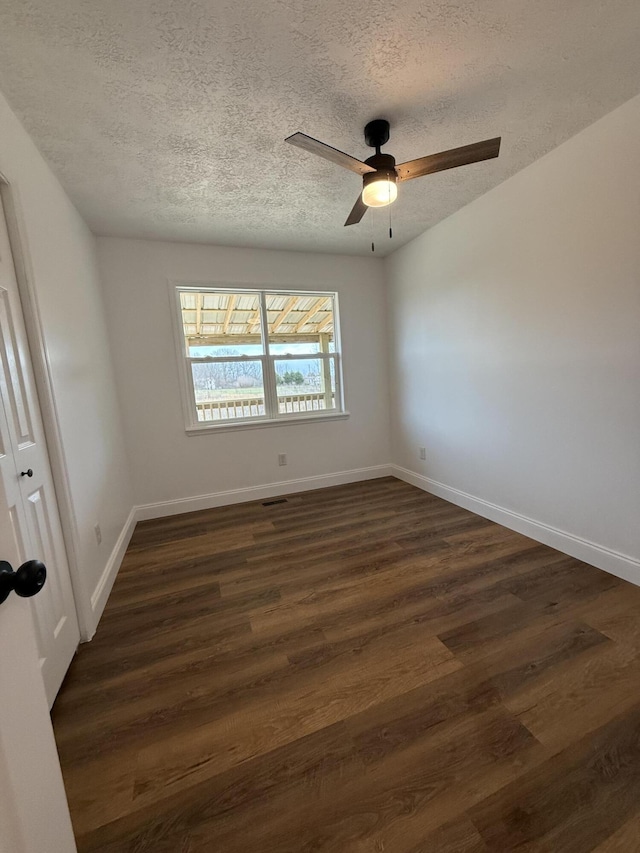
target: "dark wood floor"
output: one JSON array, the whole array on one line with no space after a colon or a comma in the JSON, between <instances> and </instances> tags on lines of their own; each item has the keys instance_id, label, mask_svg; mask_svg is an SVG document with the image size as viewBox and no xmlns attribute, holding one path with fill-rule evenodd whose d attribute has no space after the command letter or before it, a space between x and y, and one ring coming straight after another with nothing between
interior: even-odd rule
<instances>
[{"instance_id":1,"label":"dark wood floor","mask_svg":"<svg viewBox=\"0 0 640 853\"><path fill-rule=\"evenodd\" d=\"M640 850L640 589L391 478L301 494L271 505L244 504L138 524L95 640L80 648L54 708L54 722L80 853L329 853L481 853L512 850L575 853Z\"/></svg>"}]
</instances>

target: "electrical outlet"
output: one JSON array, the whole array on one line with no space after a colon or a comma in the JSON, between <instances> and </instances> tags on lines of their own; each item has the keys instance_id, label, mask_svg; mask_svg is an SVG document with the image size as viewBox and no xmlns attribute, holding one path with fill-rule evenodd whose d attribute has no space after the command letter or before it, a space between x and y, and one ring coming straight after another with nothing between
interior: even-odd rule
<instances>
[{"instance_id":1,"label":"electrical outlet","mask_svg":"<svg viewBox=\"0 0 640 853\"><path fill-rule=\"evenodd\" d=\"M282 453L278 454L278 465L281 466L286 466L287 464L287 456L285 453Z\"/></svg>"},{"instance_id":2,"label":"electrical outlet","mask_svg":"<svg viewBox=\"0 0 640 853\"><path fill-rule=\"evenodd\" d=\"M94 527L94 529L97 545L100 545L102 541L102 537L100 525L96 524Z\"/></svg>"},{"instance_id":3,"label":"electrical outlet","mask_svg":"<svg viewBox=\"0 0 640 853\"><path fill-rule=\"evenodd\" d=\"M419 450L419 459L422 460L426 460L426 448L424 447L420 447Z\"/></svg>"}]
</instances>

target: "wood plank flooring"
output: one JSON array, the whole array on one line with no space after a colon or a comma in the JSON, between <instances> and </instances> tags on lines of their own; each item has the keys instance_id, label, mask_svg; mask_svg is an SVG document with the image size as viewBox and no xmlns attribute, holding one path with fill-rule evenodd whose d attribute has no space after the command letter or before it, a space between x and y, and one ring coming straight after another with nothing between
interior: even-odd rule
<instances>
[{"instance_id":1,"label":"wood plank flooring","mask_svg":"<svg viewBox=\"0 0 640 853\"><path fill-rule=\"evenodd\" d=\"M138 524L95 639L80 648L54 706L53 720L80 853L480 853L508 851L578 853L640 850L640 589L390 477L290 496L283 502L242 504Z\"/></svg>"}]
</instances>

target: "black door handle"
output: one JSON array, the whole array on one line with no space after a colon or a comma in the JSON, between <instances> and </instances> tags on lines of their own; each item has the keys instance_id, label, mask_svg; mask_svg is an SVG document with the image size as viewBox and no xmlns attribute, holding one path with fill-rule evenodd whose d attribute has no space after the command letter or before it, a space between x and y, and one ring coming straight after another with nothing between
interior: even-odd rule
<instances>
[{"instance_id":1,"label":"black door handle","mask_svg":"<svg viewBox=\"0 0 640 853\"><path fill-rule=\"evenodd\" d=\"M20 476L22 477L26 476L30 478L33 476L33 469L29 468L25 471L20 472Z\"/></svg>"},{"instance_id":2,"label":"black door handle","mask_svg":"<svg viewBox=\"0 0 640 853\"><path fill-rule=\"evenodd\" d=\"M0 605L9 595L14 590L19 597L31 597L37 594L45 584L47 574L45 565L40 560L31 560L22 564L15 573L9 562L0 560Z\"/></svg>"}]
</instances>

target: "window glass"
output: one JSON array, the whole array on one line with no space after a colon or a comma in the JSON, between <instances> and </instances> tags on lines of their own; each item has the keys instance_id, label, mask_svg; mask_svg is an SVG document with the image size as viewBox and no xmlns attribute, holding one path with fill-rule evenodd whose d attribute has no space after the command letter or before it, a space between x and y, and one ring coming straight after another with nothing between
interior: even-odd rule
<instances>
[{"instance_id":1,"label":"window glass","mask_svg":"<svg viewBox=\"0 0 640 853\"><path fill-rule=\"evenodd\" d=\"M335 409L335 372L331 366L332 359L312 358L298 359L275 360L276 385L280 413L328 410Z\"/></svg>"},{"instance_id":2,"label":"window glass","mask_svg":"<svg viewBox=\"0 0 640 853\"><path fill-rule=\"evenodd\" d=\"M294 354L327 351L330 343L334 338L334 302L333 295L272 293L267 293L266 298L270 348L273 354L287 352ZM285 346L284 350L277 349L276 345Z\"/></svg>"},{"instance_id":3,"label":"window glass","mask_svg":"<svg viewBox=\"0 0 640 853\"><path fill-rule=\"evenodd\" d=\"M182 322L186 351L189 356L194 357L255 356L264 353L261 330L260 295L255 293L195 292L183 290L180 294L182 314Z\"/></svg>"},{"instance_id":4,"label":"window glass","mask_svg":"<svg viewBox=\"0 0 640 853\"><path fill-rule=\"evenodd\" d=\"M210 360L202 362L192 362L191 366L197 418L198 422L227 420L240 418L261 417L265 415L264 385L262 363L258 361L243 360L239 361L229 360L219 361Z\"/></svg>"}]
</instances>

